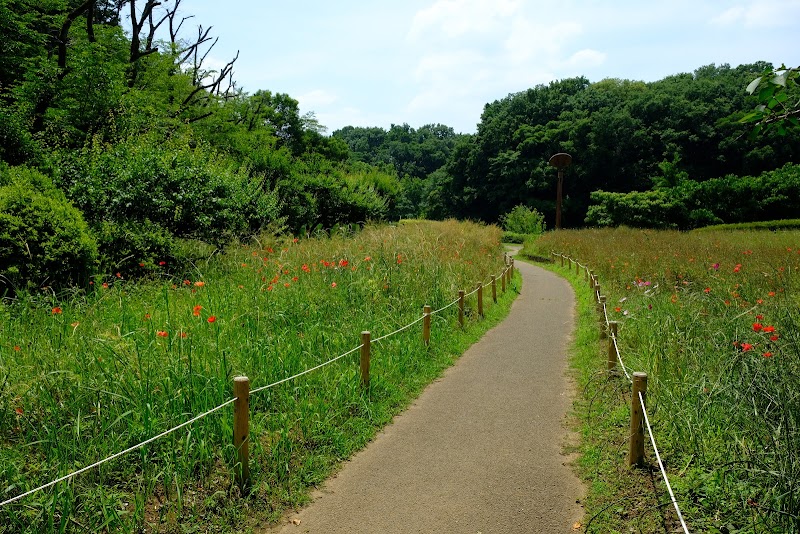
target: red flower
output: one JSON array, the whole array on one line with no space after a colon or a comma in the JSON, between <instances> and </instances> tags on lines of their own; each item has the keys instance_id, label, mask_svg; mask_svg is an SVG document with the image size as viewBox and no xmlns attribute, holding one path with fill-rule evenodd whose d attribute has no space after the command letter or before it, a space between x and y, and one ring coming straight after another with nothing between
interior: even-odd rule
<instances>
[{"instance_id":1,"label":"red flower","mask_svg":"<svg viewBox=\"0 0 800 534\"><path fill-rule=\"evenodd\" d=\"M753 323L752 328L754 332L758 332L762 330L763 329L763 325L760 323Z\"/></svg>"},{"instance_id":2,"label":"red flower","mask_svg":"<svg viewBox=\"0 0 800 534\"><path fill-rule=\"evenodd\" d=\"M768 294L769 297L773 297L777 294L773 291L770 291Z\"/></svg>"},{"instance_id":3,"label":"red flower","mask_svg":"<svg viewBox=\"0 0 800 534\"><path fill-rule=\"evenodd\" d=\"M767 352L763 353L763 355L764 358L768 358L772 357L773 353L771 352Z\"/></svg>"},{"instance_id":4,"label":"red flower","mask_svg":"<svg viewBox=\"0 0 800 534\"><path fill-rule=\"evenodd\" d=\"M17 407L16 409L15 407L15 413L18 415L23 415L24 411L21 407Z\"/></svg>"},{"instance_id":5,"label":"red flower","mask_svg":"<svg viewBox=\"0 0 800 534\"><path fill-rule=\"evenodd\" d=\"M309 273L310 271L310 269L307 264L303 264L301 268L304 272Z\"/></svg>"},{"instance_id":6,"label":"red flower","mask_svg":"<svg viewBox=\"0 0 800 534\"><path fill-rule=\"evenodd\" d=\"M294 282L296 282L300 279L296 276L292 278L293 283Z\"/></svg>"},{"instance_id":7,"label":"red flower","mask_svg":"<svg viewBox=\"0 0 800 534\"><path fill-rule=\"evenodd\" d=\"M336 282L333 282L331 285L332 288L336 288L337 286Z\"/></svg>"},{"instance_id":8,"label":"red flower","mask_svg":"<svg viewBox=\"0 0 800 534\"><path fill-rule=\"evenodd\" d=\"M706 287L704 290L705 294L706 292L707 294L711 292L711 288L710 287Z\"/></svg>"},{"instance_id":9,"label":"red flower","mask_svg":"<svg viewBox=\"0 0 800 534\"><path fill-rule=\"evenodd\" d=\"M198 287L202 287L206 284L202 281L196 281L195 283L194 281L194 286Z\"/></svg>"},{"instance_id":10,"label":"red flower","mask_svg":"<svg viewBox=\"0 0 800 534\"><path fill-rule=\"evenodd\" d=\"M15 351L20 351L21 349L21 347L17 345L15 345L13 349Z\"/></svg>"},{"instance_id":11,"label":"red flower","mask_svg":"<svg viewBox=\"0 0 800 534\"><path fill-rule=\"evenodd\" d=\"M753 349L753 345L748 343L742 343L741 346L742 350L745 352L749 351Z\"/></svg>"},{"instance_id":12,"label":"red flower","mask_svg":"<svg viewBox=\"0 0 800 534\"><path fill-rule=\"evenodd\" d=\"M158 265L161 266L163 266L167 263L164 261L159 261Z\"/></svg>"},{"instance_id":13,"label":"red flower","mask_svg":"<svg viewBox=\"0 0 800 534\"><path fill-rule=\"evenodd\" d=\"M144 319L147 320L149 320L151 318L151 314L147 313L144 315Z\"/></svg>"},{"instance_id":14,"label":"red flower","mask_svg":"<svg viewBox=\"0 0 800 534\"><path fill-rule=\"evenodd\" d=\"M212 315L213 316L209 316L207 320L208 323L214 323L216 321L216 317Z\"/></svg>"},{"instance_id":15,"label":"red flower","mask_svg":"<svg viewBox=\"0 0 800 534\"><path fill-rule=\"evenodd\" d=\"M180 335L180 337L185 339L186 338L188 337L188 333L186 332L181 332Z\"/></svg>"},{"instance_id":16,"label":"red flower","mask_svg":"<svg viewBox=\"0 0 800 534\"><path fill-rule=\"evenodd\" d=\"M621 308L622 307L615 307L614 310L618 313L622 311Z\"/></svg>"},{"instance_id":17,"label":"red flower","mask_svg":"<svg viewBox=\"0 0 800 534\"><path fill-rule=\"evenodd\" d=\"M348 260L344 259L340 259L339 264L340 267L345 267L349 264Z\"/></svg>"},{"instance_id":18,"label":"red flower","mask_svg":"<svg viewBox=\"0 0 800 534\"><path fill-rule=\"evenodd\" d=\"M159 329L156 333L157 336L160 337L164 337L164 338L168 337L168 332L160 330Z\"/></svg>"},{"instance_id":19,"label":"red flower","mask_svg":"<svg viewBox=\"0 0 800 534\"><path fill-rule=\"evenodd\" d=\"M293 241L293 243L297 243L299 240L298 238L294 238Z\"/></svg>"},{"instance_id":20,"label":"red flower","mask_svg":"<svg viewBox=\"0 0 800 534\"><path fill-rule=\"evenodd\" d=\"M53 307L51 311L54 315L58 314L62 314L62 309L59 307Z\"/></svg>"},{"instance_id":21,"label":"red flower","mask_svg":"<svg viewBox=\"0 0 800 534\"><path fill-rule=\"evenodd\" d=\"M775 327L771 325L764 327L763 330L764 333L772 333L775 331Z\"/></svg>"},{"instance_id":22,"label":"red flower","mask_svg":"<svg viewBox=\"0 0 800 534\"><path fill-rule=\"evenodd\" d=\"M371 256L366 256L363 261L367 262L372 260Z\"/></svg>"},{"instance_id":23,"label":"red flower","mask_svg":"<svg viewBox=\"0 0 800 534\"><path fill-rule=\"evenodd\" d=\"M764 320L762 319L764 318L762 314L758 314L757 316L756 314L756 319L760 321L760 320Z\"/></svg>"},{"instance_id":24,"label":"red flower","mask_svg":"<svg viewBox=\"0 0 800 534\"><path fill-rule=\"evenodd\" d=\"M191 281L189 280L185 280L184 279L183 284L187 286L191 285Z\"/></svg>"},{"instance_id":25,"label":"red flower","mask_svg":"<svg viewBox=\"0 0 800 534\"><path fill-rule=\"evenodd\" d=\"M118 278L121 278L121 273L119 272L117 272L115 276Z\"/></svg>"},{"instance_id":26,"label":"red flower","mask_svg":"<svg viewBox=\"0 0 800 534\"><path fill-rule=\"evenodd\" d=\"M742 264L737 264L734 268L733 272L735 273L739 272L742 266L740 265Z\"/></svg>"},{"instance_id":27,"label":"red flower","mask_svg":"<svg viewBox=\"0 0 800 534\"><path fill-rule=\"evenodd\" d=\"M105 282L102 285L102 286L104 289L108 289L109 288L109 284Z\"/></svg>"},{"instance_id":28,"label":"red flower","mask_svg":"<svg viewBox=\"0 0 800 534\"><path fill-rule=\"evenodd\" d=\"M140 267L145 267L145 263L141 262L139 264Z\"/></svg>"},{"instance_id":29,"label":"red flower","mask_svg":"<svg viewBox=\"0 0 800 534\"><path fill-rule=\"evenodd\" d=\"M289 288L291 284L289 283L284 283L284 287Z\"/></svg>"},{"instance_id":30,"label":"red flower","mask_svg":"<svg viewBox=\"0 0 800 534\"><path fill-rule=\"evenodd\" d=\"M779 335L776 334L768 338L772 341L777 341L779 339Z\"/></svg>"},{"instance_id":31,"label":"red flower","mask_svg":"<svg viewBox=\"0 0 800 534\"><path fill-rule=\"evenodd\" d=\"M202 310L202 306L201 305L197 305L193 307L193 315L196 316L200 316L200 311Z\"/></svg>"}]
</instances>

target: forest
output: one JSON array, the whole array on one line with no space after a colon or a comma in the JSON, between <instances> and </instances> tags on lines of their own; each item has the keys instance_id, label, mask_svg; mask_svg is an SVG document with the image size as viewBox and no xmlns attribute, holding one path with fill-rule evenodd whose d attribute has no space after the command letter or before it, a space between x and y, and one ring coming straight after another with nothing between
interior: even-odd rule
<instances>
[{"instance_id":1,"label":"forest","mask_svg":"<svg viewBox=\"0 0 800 534\"><path fill-rule=\"evenodd\" d=\"M344 225L409 218L457 218L495 222L520 204L538 210L553 227L556 174L546 163L554 152L569 152L574 158L565 181L564 226L617 225L685 228L786 216L800 209L800 172L795 164L800 146L799 128L765 130L753 138L746 120L764 96L745 91L754 77L774 67L766 62L737 66L707 65L657 81L564 79L511 94L486 105L475 134L460 134L443 124L340 128L329 135L311 112L301 114L297 99L265 88L249 93L235 84L236 57L217 70L205 64L216 40L211 28L183 14L182 0L1 0L0 5L0 272L0 291L13 294L23 288L85 286L97 273L124 273L130 277L150 275L166 264L177 269L188 262L193 239L219 246L266 232L303 234ZM740 204L757 197L760 210L742 209ZM796 97L797 85L792 83L784 93Z\"/></svg>"}]
</instances>

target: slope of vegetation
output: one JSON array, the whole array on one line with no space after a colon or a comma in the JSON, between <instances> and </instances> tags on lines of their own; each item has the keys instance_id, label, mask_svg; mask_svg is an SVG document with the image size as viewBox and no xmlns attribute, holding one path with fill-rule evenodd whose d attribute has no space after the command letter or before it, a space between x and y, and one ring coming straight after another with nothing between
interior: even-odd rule
<instances>
[{"instance_id":1,"label":"slope of vegetation","mask_svg":"<svg viewBox=\"0 0 800 534\"><path fill-rule=\"evenodd\" d=\"M232 377L246 374L254 389L320 364L359 345L362 330L371 330L374 340L418 319L426 303L436 310L456 300L458 292L503 271L498 228L451 222L369 227L355 234L296 240L267 239L213 253L184 278L172 276L165 265L159 281L130 284L125 273L65 302L40 297L0 308L0 502L145 440L232 398ZM253 488L249 496L240 498L232 479L236 454L232 444L232 411L229 407L93 471L0 508L0 532L186 530L231 532L279 517L284 508L307 501L309 486L322 482L340 460L347 458L509 309L515 293L513 286L496 305L486 298L487 321L477 319L475 296L467 299L465 329L459 329L457 306L433 316L431 344L423 345L420 325L374 344L370 389L359 388L358 353L300 378L251 396L251 444Z\"/></svg>"},{"instance_id":2,"label":"slope of vegetation","mask_svg":"<svg viewBox=\"0 0 800 534\"><path fill-rule=\"evenodd\" d=\"M797 231L760 232L744 231L714 231L691 233L621 229L564 231L547 234L525 248L532 254L548 256L551 251L563 252L590 266L599 275L611 319L620 322L619 341L625 363L630 371L643 371L649 374L648 403L657 441L682 510L693 532L797 532L800 524L800 404L800 357L798 331L800 235ZM617 377L604 376L604 351L583 374L585 401L582 414L592 419L594 429L585 433L583 463L593 468L589 516L596 515L592 532L626 532L633 524L670 525L674 518L660 484L643 496L632 494L624 458L630 400L628 384ZM633 477L645 486L650 474Z\"/></svg>"}]
</instances>

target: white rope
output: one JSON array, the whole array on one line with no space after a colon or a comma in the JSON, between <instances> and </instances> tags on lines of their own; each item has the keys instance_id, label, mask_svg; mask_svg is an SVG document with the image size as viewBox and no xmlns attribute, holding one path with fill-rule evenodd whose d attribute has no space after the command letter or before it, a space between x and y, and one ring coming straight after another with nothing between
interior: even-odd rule
<instances>
[{"instance_id":1,"label":"white rope","mask_svg":"<svg viewBox=\"0 0 800 534\"><path fill-rule=\"evenodd\" d=\"M672 502L684 531L686 534L690 534L678 505L674 494L670 484L658 450L653 435L645 405L641 391L638 394L648 432L659 466L667 488Z\"/></svg>"},{"instance_id":2,"label":"white rope","mask_svg":"<svg viewBox=\"0 0 800 534\"><path fill-rule=\"evenodd\" d=\"M458 303L459 303L460 299L461 298L459 298L439 309L432 312L431 311L431 315L434 315L439 313L453 306Z\"/></svg>"},{"instance_id":3,"label":"white rope","mask_svg":"<svg viewBox=\"0 0 800 534\"><path fill-rule=\"evenodd\" d=\"M112 460L144 446L213 413L234 402L237 398L233 398L218 406L183 423L173 428L163 432L140 443L108 457L41 486L0 503L0 508L34 493L52 486L58 483L69 479Z\"/></svg>"},{"instance_id":4,"label":"white rope","mask_svg":"<svg viewBox=\"0 0 800 534\"><path fill-rule=\"evenodd\" d=\"M294 375L255 389L249 392L251 395L267 389L271 388L299 377L330 364L361 349L364 345L362 344L345 353L323 363Z\"/></svg>"},{"instance_id":5,"label":"white rope","mask_svg":"<svg viewBox=\"0 0 800 534\"><path fill-rule=\"evenodd\" d=\"M619 349L616 337L617 336L612 333L611 337L613 342L619 364L628 380L632 383L632 379L626 368L622 359L620 350Z\"/></svg>"},{"instance_id":6,"label":"white rope","mask_svg":"<svg viewBox=\"0 0 800 534\"><path fill-rule=\"evenodd\" d=\"M376 343L381 341L387 338L397 334L415 325L420 322L425 318L427 314L423 314L421 317L410 323L390 333L370 341Z\"/></svg>"}]
</instances>

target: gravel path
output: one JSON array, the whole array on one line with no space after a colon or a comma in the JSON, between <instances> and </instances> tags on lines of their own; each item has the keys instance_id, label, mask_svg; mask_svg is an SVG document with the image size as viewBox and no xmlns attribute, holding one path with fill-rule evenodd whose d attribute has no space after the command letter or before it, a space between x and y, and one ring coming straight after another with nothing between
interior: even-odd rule
<instances>
[{"instance_id":1,"label":"gravel path","mask_svg":"<svg viewBox=\"0 0 800 534\"><path fill-rule=\"evenodd\" d=\"M524 278L523 288L508 317L474 345L403 413L316 492L313 504L287 518L288 523L271 529L282 534L319 533L569 533L582 515L583 488L561 451L569 436L564 423L572 399L572 387L566 376L568 342L574 326L574 296L567 282L544 270L518 261L516 265Z\"/></svg>"}]
</instances>

